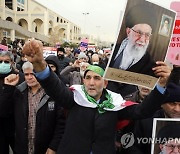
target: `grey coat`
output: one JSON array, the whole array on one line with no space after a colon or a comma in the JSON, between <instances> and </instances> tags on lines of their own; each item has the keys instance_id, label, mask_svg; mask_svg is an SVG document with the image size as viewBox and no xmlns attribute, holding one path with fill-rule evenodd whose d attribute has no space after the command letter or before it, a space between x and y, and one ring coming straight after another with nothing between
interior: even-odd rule
<instances>
[{"instance_id":1,"label":"grey coat","mask_svg":"<svg viewBox=\"0 0 180 154\"><path fill-rule=\"evenodd\" d=\"M71 66L68 66L62 70L60 74L61 76L65 78L68 85L69 86L79 84L79 85L82 84L82 78L80 74L80 71L78 69Z\"/></svg>"}]
</instances>

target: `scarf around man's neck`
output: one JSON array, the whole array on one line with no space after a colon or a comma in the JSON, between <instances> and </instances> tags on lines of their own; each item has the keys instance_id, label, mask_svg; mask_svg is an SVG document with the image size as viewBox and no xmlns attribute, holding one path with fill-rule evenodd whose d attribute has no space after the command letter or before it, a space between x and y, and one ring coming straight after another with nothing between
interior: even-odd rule
<instances>
[{"instance_id":1,"label":"scarf around man's neck","mask_svg":"<svg viewBox=\"0 0 180 154\"><path fill-rule=\"evenodd\" d=\"M113 109L115 107L112 103L112 99L113 100L110 94L105 90L105 100L101 103L97 103L97 102L94 98L89 95L85 89L84 84L82 87L83 92L84 92L86 97L88 100L89 101L97 105L98 111L100 114L105 112L104 107L106 108Z\"/></svg>"},{"instance_id":2,"label":"scarf around man's neck","mask_svg":"<svg viewBox=\"0 0 180 154\"><path fill-rule=\"evenodd\" d=\"M83 85L73 85L69 88L73 91L74 97L74 101L79 105L84 107L93 108L98 108L98 112L99 111L103 113L106 111L117 111L122 109L126 107L126 102L122 97L121 95L113 92L109 90L105 90L106 92L105 96L106 100L99 104L97 103L95 99L88 95L86 95L87 91L86 94L83 89Z\"/></svg>"}]
</instances>

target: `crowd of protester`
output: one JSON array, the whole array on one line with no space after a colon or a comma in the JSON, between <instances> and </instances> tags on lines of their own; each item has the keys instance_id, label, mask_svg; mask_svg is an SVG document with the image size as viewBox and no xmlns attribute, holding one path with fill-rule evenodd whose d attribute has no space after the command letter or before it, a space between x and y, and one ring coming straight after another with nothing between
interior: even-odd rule
<instances>
[{"instance_id":1,"label":"crowd of protester","mask_svg":"<svg viewBox=\"0 0 180 154\"><path fill-rule=\"evenodd\" d=\"M104 153L110 154L116 152L116 154L146 153L150 154L150 145L140 145L136 143L128 149L124 149L121 144L121 137L126 133L133 132L135 136L150 137L152 133L152 121L154 117L180 118L180 76L176 75L177 84L173 83L175 81L169 81L165 89L169 94L163 95L161 99L158 98L160 94L151 95L151 90L137 86L127 86L124 90L124 83L122 88L123 92L119 92L121 99L125 101L135 102L128 106L126 111L122 109L123 112L118 112L118 121L114 120L115 118L113 114L114 122L109 124L109 127L116 123L116 128L112 126L112 134L100 133L107 130L104 126L95 122L105 120L107 125L110 120L108 116L102 118L102 114L107 115L109 111L100 114L98 106L96 112L91 113L89 107L77 108L77 104L73 105L63 104L70 101L75 101L70 99L71 94L66 89L76 89L76 85L81 85L86 89L87 84L95 84L88 80L93 76L89 72L97 73L94 80L102 80L102 74L99 75L94 68L95 67L101 71L105 69L111 54L110 52L105 52L97 47L94 52L90 50L82 51L79 49L75 49L68 47L57 47L57 56L51 55L45 58L45 60L38 63L34 57L29 56L26 43L23 49L24 42L19 41L13 43L9 51L0 51L0 80L0 154L9 154L9 146L15 154L47 154L64 153L69 154L73 153L84 154L99 154ZM160 62L161 71L157 73L157 77L168 78L171 72L171 68L163 62ZM91 125L84 121L89 115L97 120ZM51 80L47 75L37 74L45 69L49 68ZM107 86L104 80L102 89L106 89L116 92L116 89ZM90 129L94 135L86 133L88 126L93 128ZM31 50L40 50L38 46L33 46ZM86 143L83 143L84 139L84 134L88 136ZM148 102L148 109L143 106L144 102ZM178 73L179 75L179 66L174 66ZM57 99L58 95L63 95L61 99ZM7 45L4 40L0 43ZM77 117L82 116L87 112L85 117ZM138 104L141 107L133 107ZM91 87L96 88L96 84ZM159 105L154 103L159 101ZM104 93L103 97L107 97ZM61 86L61 89L56 84ZM79 133L82 133L79 138ZM56 75L54 77L53 71ZM100 104L102 98L100 97ZM78 112L76 118L76 112ZM110 141L113 141L113 145Z\"/></svg>"}]
</instances>

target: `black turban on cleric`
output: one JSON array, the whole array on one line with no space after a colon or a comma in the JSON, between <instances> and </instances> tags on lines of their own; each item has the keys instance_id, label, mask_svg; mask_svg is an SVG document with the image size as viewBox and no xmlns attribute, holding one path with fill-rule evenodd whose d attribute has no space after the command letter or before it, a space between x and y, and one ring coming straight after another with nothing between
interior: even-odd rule
<instances>
[{"instance_id":1,"label":"black turban on cleric","mask_svg":"<svg viewBox=\"0 0 180 154\"><path fill-rule=\"evenodd\" d=\"M155 28L157 23L157 15L156 11L154 7L151 7L145 4L144 5L142 4L138 4L140 5L136 5L130 8L125 16L125 21L126 27L131 28L135 25L140 24L146 24L150 25L153 31L154 31Z\"/></svg>"},{"instance_id":2,"label":"black turban on cleric","mask_svg":"<svg viewBox=\"0 0 180 154\"><path fill-rule=\"evenodd\" d=\"M160 129L157 135L157 138L160 139L159 142L161 139L161 143L165 144L164 143L164 142L170 140L168 139L173 139L177 138L180 139L180 123L177 123L173 122L171 123L170 123Z\"/></svg>"}]
</instances>

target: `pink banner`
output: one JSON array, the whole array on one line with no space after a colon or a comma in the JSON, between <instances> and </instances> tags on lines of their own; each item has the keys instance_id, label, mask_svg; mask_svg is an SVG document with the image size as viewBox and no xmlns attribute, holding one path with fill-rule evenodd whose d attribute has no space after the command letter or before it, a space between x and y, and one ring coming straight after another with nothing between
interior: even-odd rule
<instances>
[{"instance_id":1,"label":"pink banner","mask_svg":"<svg viewBox=\"0 0 180 154\"><path fill-rule=\"evenodd\" d=\"M81 38L80 49L80 50L84 52L84 50L85 52L88 47L88 39L87 38L83 38L82 40Z\"/></svg>"},{"instance_id":2,"label":"pink banner","mask_svg":"<svg viewBox=\"0 0 180 154\"><path fill-rule=\"evenodd\" d=\"M171 9L176 11L177 13L176 22L175 20L175 25L173 33L170 44L169 50L167 54L167 58L172 64L176 65L180 65L180 2L172 2L170 7Z\"/></svg>"},{"instance_id":3,"label":"pink banner","mask_svg":"<svg viewBox=\"0 0 180 154\"><path fill-rule=\"evenodd\" d=\"M5 50L3 51L8 51L8 47L4 45L0 44L0 51Z\"/></svg>"}]
</instances>

